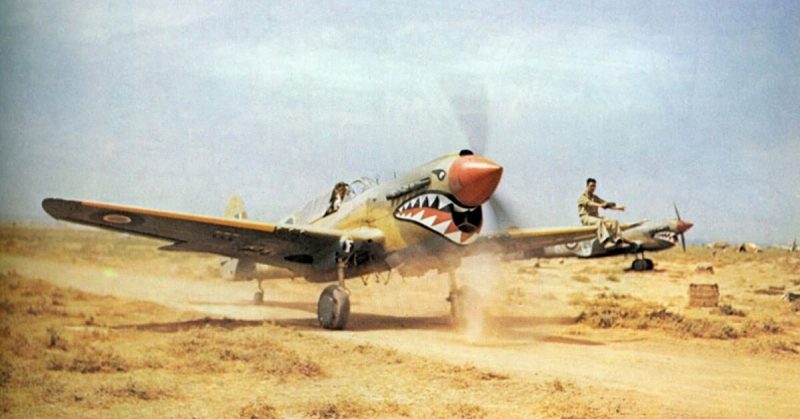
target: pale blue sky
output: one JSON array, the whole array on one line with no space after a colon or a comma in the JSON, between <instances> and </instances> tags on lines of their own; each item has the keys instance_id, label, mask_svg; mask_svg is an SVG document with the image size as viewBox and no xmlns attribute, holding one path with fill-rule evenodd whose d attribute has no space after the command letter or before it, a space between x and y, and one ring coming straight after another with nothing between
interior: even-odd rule
<instances>
[{"instance_id":1,"label":"pale blue sky","mask_svg":"<svg viewBox=\"0 0 800 419\"><path fill-rule=\"evenodd\" d=\"M220 214L230 193L242 194L252 217L274 221L335 183L363 175L387 177L467 145L447 96L448 81L466 78L486 86L489 143L487 155L507 168L500 191L511 198L526 227L577 225L576 200L588 175L599 179L598 195L628 205L623 221L672 216L672 201L695 226L688 238L788 242L800 234L800 2L708 2L487 2L433 5L428 2L174 2L0 2L0 216L4 219L43 219L40 201L45 197L97 200L203 214Z\"/></svg>"}]
</instances>

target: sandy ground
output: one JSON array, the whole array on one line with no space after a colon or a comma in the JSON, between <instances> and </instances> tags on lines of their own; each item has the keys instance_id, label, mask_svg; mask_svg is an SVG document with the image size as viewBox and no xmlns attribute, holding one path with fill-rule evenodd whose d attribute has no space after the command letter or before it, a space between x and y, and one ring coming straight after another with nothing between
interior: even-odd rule
<instances>
[{"instance_id":1,"label":"sandy ground","mask_svg":"<svg viewBox=\"0 0 800 419\"><path fill-rule=\"evenodd\" d=\"M713 253L708 249L692 248L685 255L675 250L655 255L656 270L645 274L627 271L630 260L615 258L600 260L553 260L502 262L486 259L467 260L459 273L459 280L476 288L485 297L480 316L464 330L450 326L446 276L431 274L421 278L377 277L349 281L353 309L347 331L320 330L315 319L315 303L322 286L289 279L265 282L265 303L257 307L250 302L256 283L228 282L218 279L215 257L167 254L153 250L158 242L99 232L4 228L0 271L26 282L35 277L55 286L105 296L155 303L181 314L177 318L221 318L264 321L281 329L297 331L305 339L317 339L347 348L374 347L411 357L423 365L454 366L507 377L509 381L485 395L464 395L465 406L478 408L446 412L442 416L647 417L800 417L800 316L781 296L785 291L800 289L800 256L774 250L758 254ZM713 308L687 308L689 283L719 283L725 313ZM436 393L437 385L429 380L415 381L398 373L388 376L376 370L372 382L404 389L425 388ZM430 416L419 399L408 402L408 410L358 410L338 416ZM563 401L564 394L543 392L554 384L569 391L579 409L571 411ZM291 397L278 416L314 416L313 412L291 407ZM519 389L528 386L536 400L520 396ZM714 265L714 274L696 269L703 264ZM139 324L158 322L159 318L141 318ZM359 372L369 378L369 367Z\"/></svg>"}]
</instances>

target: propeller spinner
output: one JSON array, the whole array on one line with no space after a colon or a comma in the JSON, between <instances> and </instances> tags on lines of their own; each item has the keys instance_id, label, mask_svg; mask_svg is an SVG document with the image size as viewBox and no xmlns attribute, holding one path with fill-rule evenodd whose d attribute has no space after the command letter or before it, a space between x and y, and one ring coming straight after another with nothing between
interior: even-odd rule
<instances>
[{"instance_id":1,"label":"propeller spinner","mask_svg":"<svg viewBox=\"0 0 800 419\"><path fill-rule=\"evenodd\" d=\"M497 164L483 157L475 155L461 155L452 163L449 169L449 186L451 191L454 195L462 204L470 206L478 206L489 200L499 183L503 172L503 168Z\"/></svg>"}]
</instances>

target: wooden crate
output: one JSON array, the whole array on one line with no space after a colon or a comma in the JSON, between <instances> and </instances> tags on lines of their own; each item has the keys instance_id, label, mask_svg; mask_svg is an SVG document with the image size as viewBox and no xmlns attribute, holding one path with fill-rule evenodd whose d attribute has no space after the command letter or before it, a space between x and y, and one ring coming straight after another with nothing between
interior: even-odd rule
<instances>
[{"instance_id":1,"label":"wooden crate","mask_svg":"<svg viewBox=\"0 0 800 419\"><path fill-rule=\"evenodd\" d=\"M689 307L717 307L719 302L719 289L718 284L696 284L692 283L689 287Z\"/></svg>"}]
</instances>

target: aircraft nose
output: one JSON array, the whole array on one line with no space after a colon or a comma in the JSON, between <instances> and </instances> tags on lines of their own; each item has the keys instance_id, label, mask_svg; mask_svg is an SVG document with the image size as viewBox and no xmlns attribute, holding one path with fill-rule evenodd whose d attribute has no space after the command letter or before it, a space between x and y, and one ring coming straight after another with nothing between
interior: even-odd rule
<instances>
[{"instance_id":1,"label":"aircraft nose","mask_svg":"<svg viewBox=\"0 0 800 419\"><path fill-rule=\"evenodd\" d=\"M688 230L693 226L693 223L688 222L683 220L678 220L676 230L677 228L678 233L683 233Z\"/></svg>"},{"instance_id":2,"label":"aircraft nose","mask_svg":"<svg viewBox=\"0 0 800 419\"><path fill-rule=\"evenodd\" d=\"M462 204L470 206L477 206L487 201L495 190L498 185L502 175L503 168L497 164L485 158L475 155L459 156L451 165L448 174L450 190Z\"/></svg>"}]
</instances>

